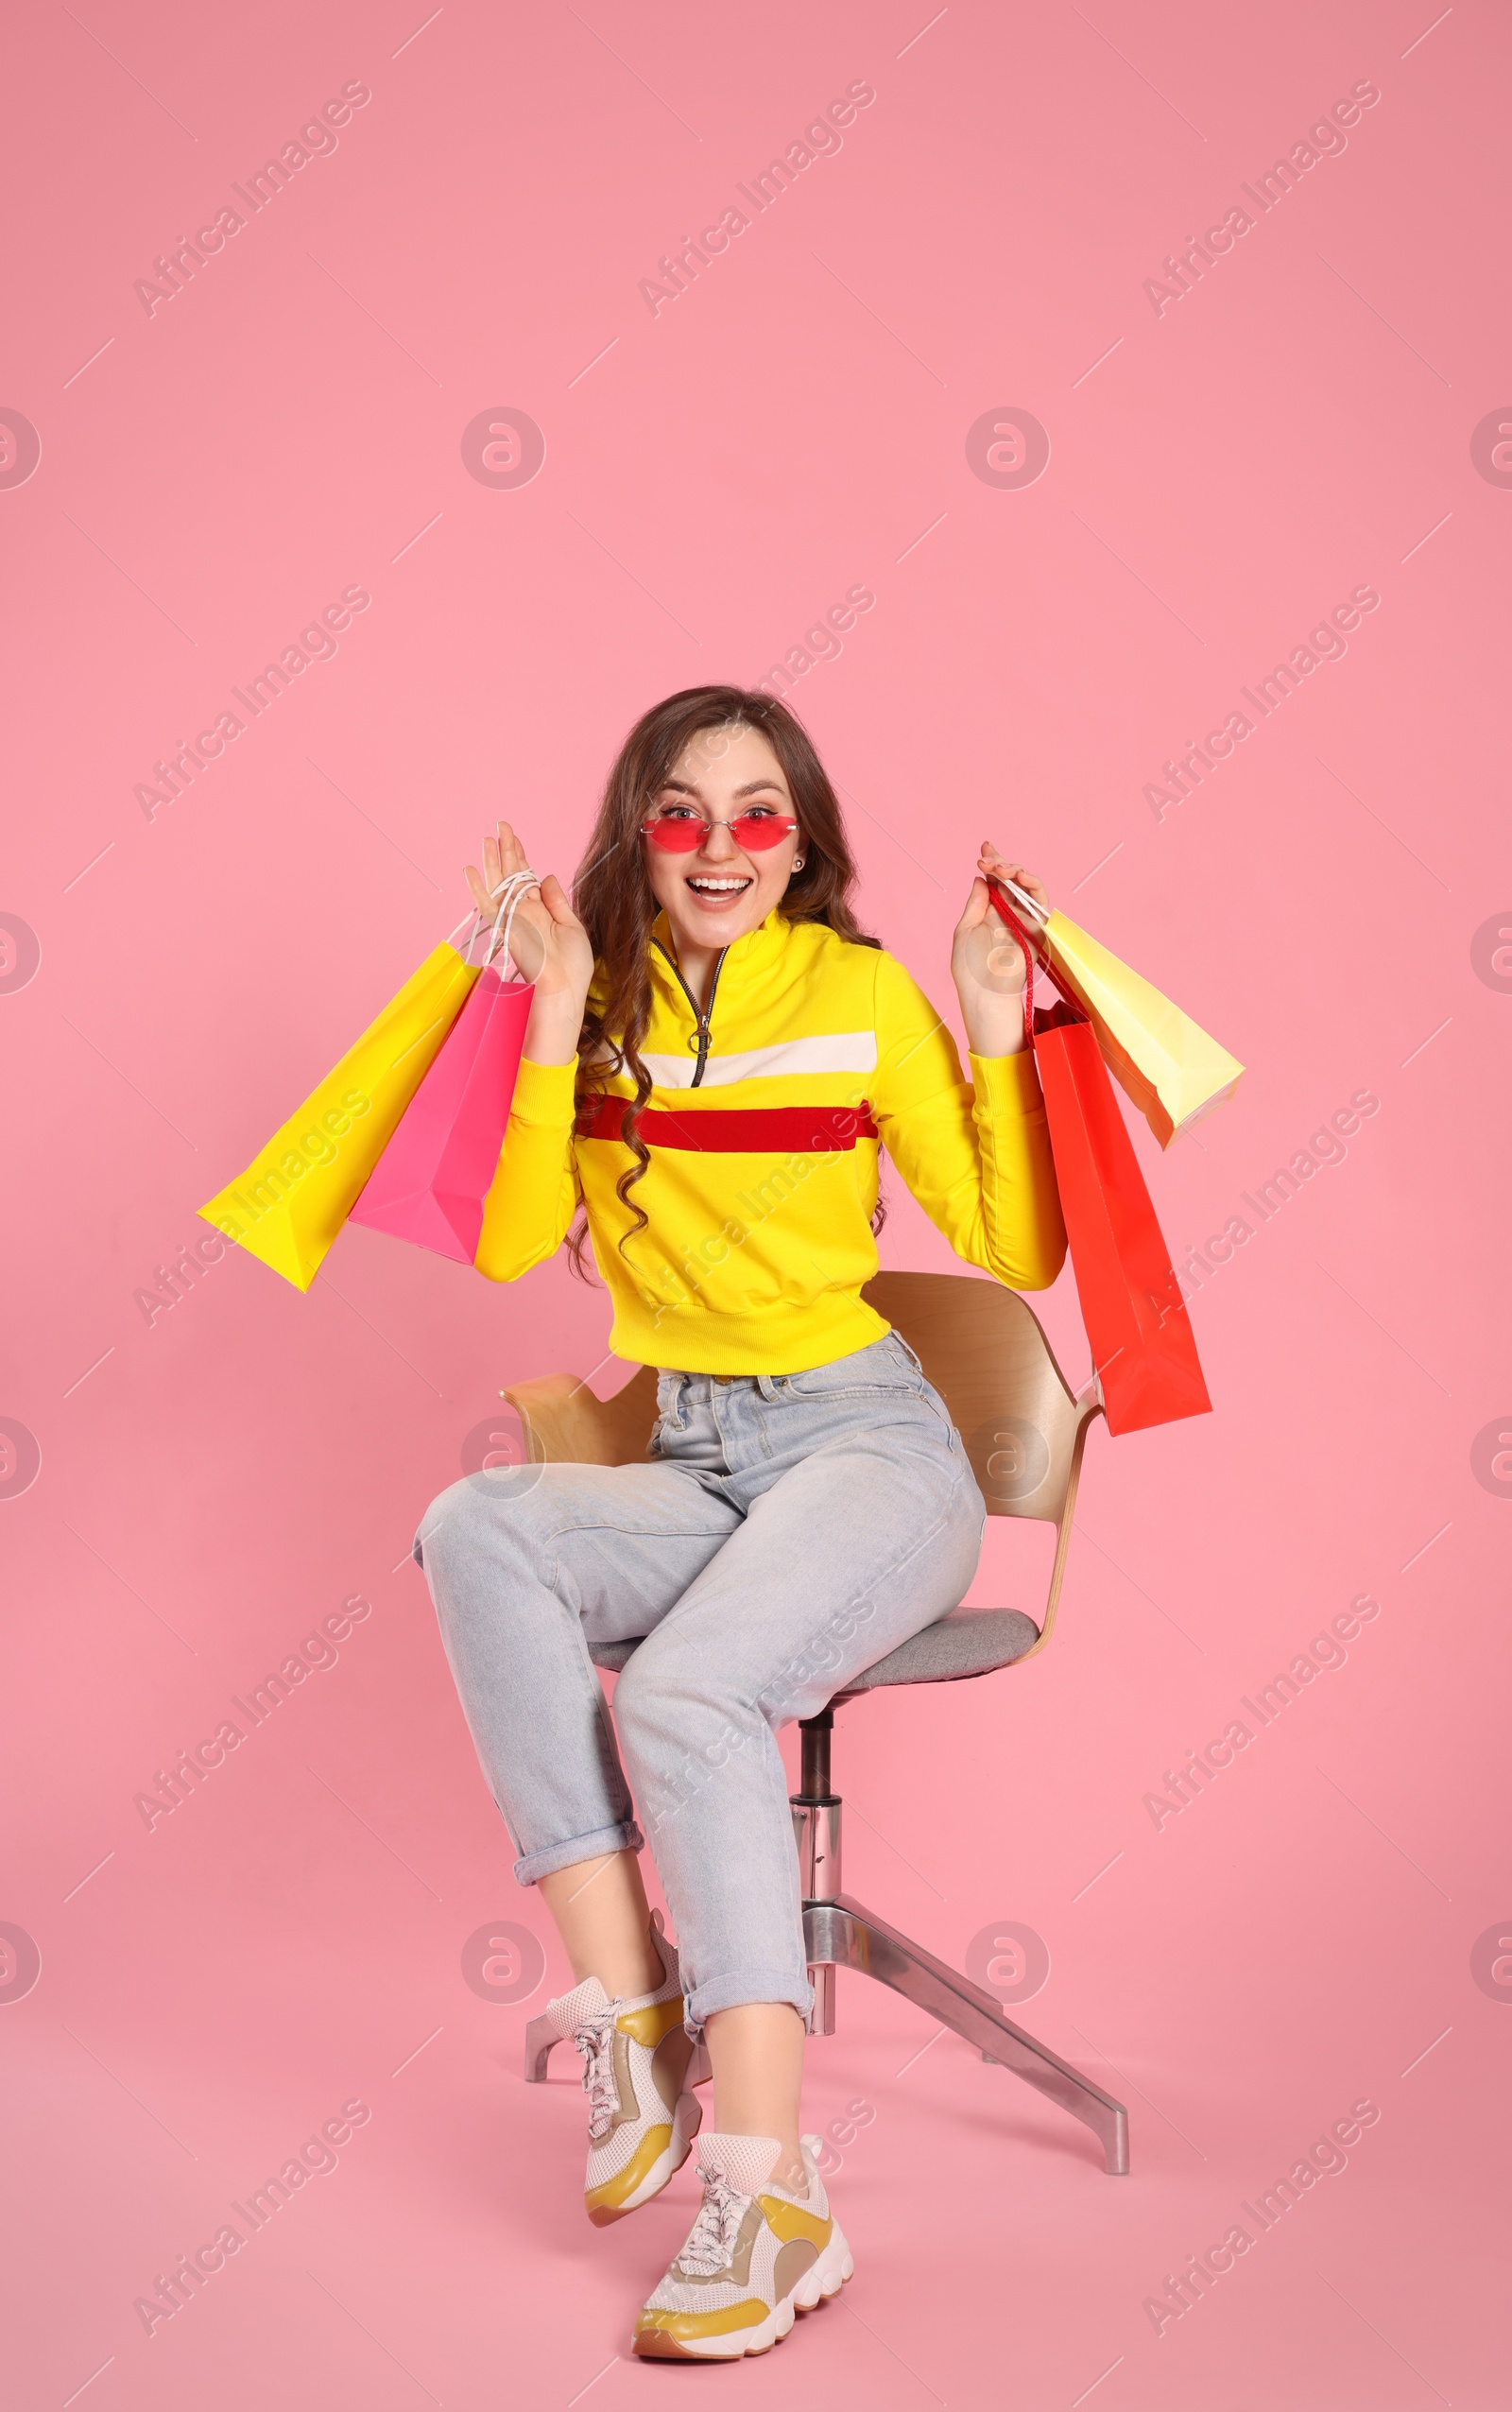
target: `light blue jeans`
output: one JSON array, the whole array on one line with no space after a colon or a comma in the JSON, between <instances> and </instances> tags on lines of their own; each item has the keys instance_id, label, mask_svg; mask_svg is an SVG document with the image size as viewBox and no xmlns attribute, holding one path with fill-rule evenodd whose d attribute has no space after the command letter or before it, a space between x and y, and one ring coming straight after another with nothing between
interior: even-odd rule
<instances>
[{"instance_id":1,"label":"light blue jeans","mask_svg":"<svg viewBox=\"0 0 1512 2412\"><path fill-rule=\"evenodd\" d=\"M958 1436L907 1345L895 1334L814 1371L726 1379L669 1370L659 1375L659 1417L644 1465L504 1468L463 1478L432 1503L415 1542L482 1766L515 1843L521 1884L599 1854L651 1844L679 1938L691 2032L712 2012L748 2002L779 2001L810 2010L798 1866L777 1728L820 1711L847 1680L959 1603L976 1569L986 1509ZM642 1636L614 1690L612 1727L593 1659L606 1645Z\"/></svg>"}]
</instances>

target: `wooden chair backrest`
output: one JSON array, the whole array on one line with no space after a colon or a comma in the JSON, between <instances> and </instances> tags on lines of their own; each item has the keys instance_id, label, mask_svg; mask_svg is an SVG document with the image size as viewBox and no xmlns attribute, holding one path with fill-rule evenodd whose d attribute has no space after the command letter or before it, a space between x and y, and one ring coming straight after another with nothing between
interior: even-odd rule
<instances>
[{"instance_id":1,"label":"wooden chair backrest","mask_svg":"<svg viewBox=\"0 0 1512 2412\"><path fill-rule=\"evenodd\" d=\"M952 1275L882 1273L868 1284L863 1295L913 1349L961 1435L989 1513L1060 1521L1081 1438L1095 1403L1079 1404L1065 1383L1042 1328L1021 1296L994 1282Z\"/></svg>"},{"instance_id":2,"label":"wooden chair backrest","mask_svg":"<svg viewBox=\"0 0 1512 2412\"><path fill-rule=\"evenodd\" d=\"M1058 1535L1039 1640L1025 1658L1046 1646L1053 1630L1068 1554L1084 1445L1091 1421L1104 1410L1095 1382L1079 1401L1070 1392L1039 1320L1020 1295L994 1282L952 1275L885 1273L874 1277L862 1293L912 1347L961 1435L988 1513L1054 1522Z\"/></svg>"},{"instance_id":3,"label":"wooden chair backrest","mask_svg":"<svg viewBox=\"0 0 1512 2412\"><path fill-rule=\"evenodd\" d=\"M581 1380L565 1373L525 1381L507 1387L503 1395L520 1417L529 1462L618 1465L643 1461L656 1416L657 1377L655 1368L641 1369L608 1400L599 1400Z\"/></svg>"}]
</instances>

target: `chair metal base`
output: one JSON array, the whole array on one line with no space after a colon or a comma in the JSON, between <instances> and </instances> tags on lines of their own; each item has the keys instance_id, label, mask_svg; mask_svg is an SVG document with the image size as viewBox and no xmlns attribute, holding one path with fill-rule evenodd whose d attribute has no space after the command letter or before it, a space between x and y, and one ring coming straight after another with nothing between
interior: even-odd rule
<instances>
[{"instance_id":1,"label":"chair metal base","mask_svg":"<svg viewBox=\"0 0 1512 2412\"><path fill-rule=\"evenodd\" d=\"M808 2024L810 2034L830 2035L835 2031L834 1969L848 1967L885 1984L971 2043L988 2062L1002 2065L1091 2128L1102 2144L1108 2174L1128 2174L1127 2110L1005 2016L996 1998L880 1919L842 1889L842 1803L830 1783L833 1705L801 1722L801 1788L790 1800L809 1973L816 1995ZM544 2082L550 2052L560 2038L542 2014L526 2026L524 2073L527 2082ZM700 2040L689 2067L688 2083L702 2083L710 2074L706 2047Z\"/></svg>"},{"instance_id":2,"label":"chair metal base","mask_svg":"<svg viewBox=\"0 0 1512 2412\"><path fill-rule=\"evenodd\" d=\"M866 1909L852 1897L842 1894L833 1901L804 1904L805 1938L816 1996L808 2031L820 2036L835 2033L835 1967L851 1968L889 1986L978 2049L985 2061L1004 2066L1091 2128L1102 2143L1108 2174L1128 2174L1127 2110L1090 2080L1004 2016L993 1997ZM545 2083L550 2051L563 2040L544 2015L530 2019L525 2029L524 2076L528 2083ZM706 2047L700 2042L689 2063L688 2083L705 2083L710 2074Z\"/></svg>"},{"instance_id":3,"label":"chair metal base","mask_svg":"<svg viewBox=\"0 0 1512 2412\"><path fill-rule=\"evenodd\" d=\"M809 2023L810 2034L834 2033L834 1968L848 1967L873 1977L913 2002L975 2047L987 2061L1003 2065L1091 2128L1102 2143L1108 2174L1128 2174L1127 2110L1094 2083L1005 2017L996 1998L881 1920L842 1889L842 1801L833 1789L830 1773L834 1704L801 1723L801 1788L790 1800L801 1893L807 1960L816 1998Z\"/></svg>"},{"instance_id":4,"label":"chair metal base","mask_svg":"<svg viewBox=\"0 0 1512 2412\"><path fill-rule=\"evenodd\" d=\"M1091 2128L1102 2143L1108 2174L1128 2174L1127 2110L1094 2083L1007 2019L992 1996L866 1909L859 1902L843 1892L833 1900L804 1904L804 1930L816 1999L809 2031L821 2035L834 2032L834 1968L850 1967L885 1984L977 2048L986 2061L1001 2064Z\"/></svg>"}]
</instances>

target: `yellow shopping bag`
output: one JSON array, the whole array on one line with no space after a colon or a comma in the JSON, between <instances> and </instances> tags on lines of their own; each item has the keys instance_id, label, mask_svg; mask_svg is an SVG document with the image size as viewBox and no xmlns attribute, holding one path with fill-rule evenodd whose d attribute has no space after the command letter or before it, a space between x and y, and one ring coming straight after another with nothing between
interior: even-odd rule
<instances>
[{"instance_id":1,"label":"yellow shopping bag","mask_svg":"<svg viewBox=\"0 0 1512 2412\"><path fill-rule=\"evenodd\" d=\"M1245 1067L1162 994L1057 910L1040 931L1055 970L1090 1014L1103 1057L1120 1084L1143 1115L1163 1149L1177 1133L1232 1095Z\"/></svg>"},{"instance_id":2,"label":"yellow shopping bag","mask_svg":"<svg viewBox=\"0 0 1512 2412\"><path fill-rule=\"evenodd\" d=\"M305 1292L455 1020L480 971L445 942L438 945L327 1077L259 1152L244 1173L198 1212L218 1229Z\"/></svg>"}]
</instances>

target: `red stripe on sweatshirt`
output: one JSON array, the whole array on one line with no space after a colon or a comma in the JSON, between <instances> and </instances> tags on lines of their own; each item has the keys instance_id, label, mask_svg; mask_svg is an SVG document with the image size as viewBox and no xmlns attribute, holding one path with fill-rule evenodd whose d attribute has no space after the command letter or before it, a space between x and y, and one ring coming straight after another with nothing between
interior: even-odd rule
<instances>
[{"instance_id":1,"label":"red stripe on sweatshirt","mask_svg":"<svg viewBox=\"0 0 1512 2412\"><path fill-rule=\"evenodd\" d=\"M687 1151L761 1154L852 1150L857 1138L875 1139L880 1134L866 1101L854 1108L816 1106L746 1110L702 1110L682 1114L649 1109L642 1112L635 1130L647 1146ZM579 1138L620 1141L624 1115L629 1101L620 1095L606 1095L587 1102L576 1125Z\"/></svg>"}]
</instances>

